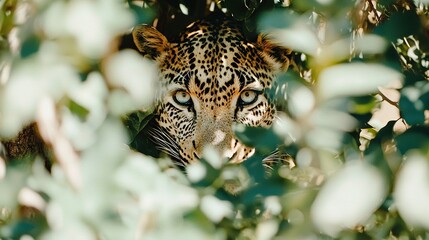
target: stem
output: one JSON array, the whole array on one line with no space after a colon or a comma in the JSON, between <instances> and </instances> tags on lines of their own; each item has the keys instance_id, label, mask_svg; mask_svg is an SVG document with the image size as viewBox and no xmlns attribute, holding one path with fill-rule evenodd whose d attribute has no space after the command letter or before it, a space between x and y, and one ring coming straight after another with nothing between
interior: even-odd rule
<instances>
[{"instance_id":1,"label":"stem","mask_svg":"<svg viewBox=\"0 0 429 240\"><path fill-rule=\"evenodd\" d=\"M398 102L393 101L390 99L380 91L379 90L379 95L381 96L383 101L385 101L399 109L399 105Z\"/></svg>"}]
</instances>

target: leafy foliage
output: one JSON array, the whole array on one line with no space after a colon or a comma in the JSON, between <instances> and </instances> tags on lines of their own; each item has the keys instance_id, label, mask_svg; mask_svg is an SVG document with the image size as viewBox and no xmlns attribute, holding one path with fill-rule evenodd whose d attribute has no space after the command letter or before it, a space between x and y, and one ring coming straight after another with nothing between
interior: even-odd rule
<instances>
[{"instance_id":1,"label":"leafy foliage","mask_svg":"<svg viewBox=\"0 0 429 240\"><path fill-rule=\"evenodd\" d=\"M243 0L201 1L91 1L39 0L25 1L1 0L0 33L1 54L0 61L0 135L6 139L14 136L28 123L35 122L48 149L45 156L31 156L6 162L0 158L0 239L310 239L426 239L429 231L429 140L428 111L429 107L428 6L425 2L404 0L386 1L316 1L312 0L270 1ZM169 22L190 22L206 8L222 9L244 23L250 34L269 33L278 43L295 51L290 70L279 77L271 94L278 106L279 112L277 122L269 129L235 126L236 135L245 144L256 147L256 153L242 164L230 164L210 148L206 149L203 160L187 167L186 173L173 167L171 161L159 152L144 135L145 128L150 124L157 85L155 68L151 62L129 49L116 50L114 42L134 25L151 21L154 17L164 32L177 31ZM279 160L277 164L262 164L267 157ZM47 170L43 161L53 162L52 168Z\"/></svg>"}]
</instances>

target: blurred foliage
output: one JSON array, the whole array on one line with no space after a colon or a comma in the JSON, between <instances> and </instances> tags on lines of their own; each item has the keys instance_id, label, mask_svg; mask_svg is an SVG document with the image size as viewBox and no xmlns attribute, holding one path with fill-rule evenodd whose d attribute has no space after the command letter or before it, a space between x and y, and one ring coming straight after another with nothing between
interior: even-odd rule
<instances>
[{"instance_id":1,"label":"blurred foliage","mask_svg":"<svg viewBox=\"0 0 429 240\"><path fill-rule=\"evenodd\" d=\"M429 132L428 120L429 100L429 8L428 1L410 0L259 0L183 1L160 0L132 1L1 0L0 5L0 136L5 139L15 136L27 123L36 122L42 138L50 149L48 156L33 156L6 162L0 158L0 239L316 239L427 239L429 235ZM242 143L256 147L256 154L240 165L228 164L208 148L202 161L191 165L184 172L172 166L171 160L156 151L142 135L150 122L156 79L153 63L131 50L117 50L120 35L127 33L132 26L156 19L163 32L178 31L179 27L208 13L210 9L222 10L243 22L250 34L269 33L278 43L295 51L290 71L280 75L271 93L278 106L278 119L271 129L233 127ZM288 162L264 167L263 161L275 151L288 154ZM394 114L383 121L385 106ZM49 171L43 166L46 159L54 164Z\"/></svg>"}]
</instances>

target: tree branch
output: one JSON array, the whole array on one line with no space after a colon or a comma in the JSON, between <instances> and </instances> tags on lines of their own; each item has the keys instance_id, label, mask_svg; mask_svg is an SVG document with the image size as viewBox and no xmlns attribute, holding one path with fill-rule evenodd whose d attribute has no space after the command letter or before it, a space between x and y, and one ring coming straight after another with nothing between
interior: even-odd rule
<instances>
[{"instance_id":1,"label":"tree branch","mask_svg":"<svg viewBox=\"0 0 429 240\"><path fill-rule=\"evenodd\" d=\"M399 109L399 105L398 102L393 101L390 99L380 91L379 90L379 95L380 95L383 101L385 101Z\"/></svg>"}]
</instances>

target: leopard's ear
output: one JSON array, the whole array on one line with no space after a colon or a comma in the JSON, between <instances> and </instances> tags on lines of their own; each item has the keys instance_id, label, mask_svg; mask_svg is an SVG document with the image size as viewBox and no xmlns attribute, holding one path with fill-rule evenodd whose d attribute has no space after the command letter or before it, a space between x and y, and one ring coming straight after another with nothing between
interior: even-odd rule
<instances>
[{"instance_id":1,"label":"leopard's ear","mask_svg":"<svg viewBox=\"0 0 429 240\"><path fill-rule=\"evenodd\" d=\"M257 40L257 44L259 48L262 52L263 57L272 65L275 70L282 71L286 71L290 64L292 50L282 46L276 42L273 38L271 38L267 35L263 34L259 34Z\"/></svg>"},{"instance_id":2,"label":"leopard's ear","mask_svg":"<svg viewBox=\"0 0 429 240\"><path fill-rule=\"evenodd\" d=\"M161 33L153 27L146 25L141 25L134 28L132 32L134 42L140 52L151 57L153 59L157 58L169 47L169 43L166 37Z\"/></svg>"}]
</instances>

